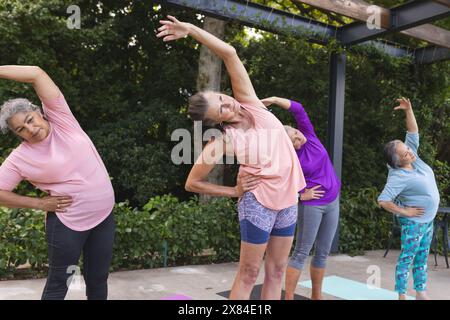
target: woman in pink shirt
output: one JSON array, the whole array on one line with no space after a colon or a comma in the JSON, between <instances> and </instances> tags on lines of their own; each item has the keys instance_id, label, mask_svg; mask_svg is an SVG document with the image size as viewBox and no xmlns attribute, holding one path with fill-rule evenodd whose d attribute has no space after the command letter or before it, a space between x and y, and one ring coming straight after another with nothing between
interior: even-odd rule
<instances>
[{"instance_id":1,"label":"woman in pink shirt","mask_svg":"<svg viewBox=\"0 0 450 320\"><path fill-rule=\"evenodd\" d=\"M64 299L68 289L68 279L72 275L82 253L84 263L83 274L86 284L86 295L89 300L107 299L107 283L114 239L115 224L112 212L115 203L113 190L108 173L93 143L77 122L58 87L42 69L34 66L0 66L0 78L32 84L42 103L42 110L26 99L14 99L3 103L0 112L0 129L4 132L11 131L23 142L13 150L0 167L0 205L12 208L30 208L46 211L46 230L49 260L49 272L42 299ZM22 196L12 192L22 180L26 180L49 195L42 198Z\"/></svg>"},{"instance_id":2,"label":"woman in pink shirt","mask_svg":"<svg viewBox=\"0 0 450 320\"><path fill-rule=\"evenodd\" d=\"M207 144L195 163L186 181L186 190L216 196L240 197L238 206L241 234L241 246L239 268L230 295L230 299L249 299L265 254L265 274L261 299L280 299L282 278L286 266L294 235L297 216L298 190L303 189L306 184L293 146L281 123L264 105L257 96L245 68L233 47L205 31L191 24L178 21L175 17L168 16L168 20L162 20L157 37L163 37L163 41L170 41L190 36L207 47L223 60L231 80L234 98L217 92L208 91L198 93L190 98L188 112L191 119L195 121L202 121L205 126L218 126L225 135L219 135ZM244 184L239 183L235 188L213 184L206 181L208 174L225 154L235 155L240 164L239 177L254 175Z\"/></svg>"}]
</instances>

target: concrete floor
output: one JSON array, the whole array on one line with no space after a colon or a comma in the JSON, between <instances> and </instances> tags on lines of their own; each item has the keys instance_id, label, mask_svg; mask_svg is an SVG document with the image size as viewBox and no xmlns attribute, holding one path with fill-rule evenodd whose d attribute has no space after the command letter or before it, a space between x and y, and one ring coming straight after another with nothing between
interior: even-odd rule
<instances>
[{"instance_id":1,"label":"concrete floor","mask_svg":"<svg viewBox=\"0 0 450 320\"><path fill-rule=\"evenodd\" d=\"M109 280L109 300L156 300L173 297L175 295L187 296L195 300L221 300L226 299L216 293L230 290L237 270L237 262L211 265L189 266L120 272L111 273ZM367 283L373 269L379 270L381 278L380 285L383 289L394 290L394 275L396 261L399 251L392 250L387 257L383 258L383 251L369 251L363 256L334 255L329 258L326 276L335 275L363 283ZM0 300L29 300L40 299L41 293L45 283L45 279L35 279L37 280L0 281ZM438 255L438 266L434 267L434 257L430 254L429 263L429 269L428 291L430 298L450 300L450 269L446 268L444 258ZM72 283L67 296L69 300L85 299L83 282L80 277L78 283ZM298 285L296 293L305 296L310 296L310 289ZM309 273L306 269L300 280L301 281L309 280ZM257 284L262 283L265 270L261 269ZM335 300L339 298L325 294L325 298L329 300ZM415 292L411 289L407 294L414 296ZM412 279L410 279L410 288L412 288Z\"/></svg>"}]
</instances>

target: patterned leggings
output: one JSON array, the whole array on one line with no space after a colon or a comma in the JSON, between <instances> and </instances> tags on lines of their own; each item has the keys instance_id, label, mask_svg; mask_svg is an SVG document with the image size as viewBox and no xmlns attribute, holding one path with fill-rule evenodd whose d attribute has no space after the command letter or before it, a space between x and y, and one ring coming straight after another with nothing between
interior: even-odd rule
<instances>
[{"instance_id":1,"label":"patterned leggings","mask_svg":"<svg viewBox=\"0 0 450 320\"><path fill-rule=\"evenodd\" d=\"M395 290L400 294L406 294L409 275L409 270L412 264L414 286L415 291L426 291L427 271L427 264L429 252L433 234L433 222L425 223L418 223L406 218L400 217L399 219L401 227L401 252L398 258L395 277L396 281Z\"/></svg>"},{"instance_id":2,"label":"patterned leggings","mask_svg":"<svg viewBox=\"0 0 450 320\"><path fill-rule=\"evenodd\" d=\"M295 229L297 220L297 204L279 211L270 209L263 206L256 198L252 192L245 192L238 203L238 209L240 225L241 241L253 244L263 244L268 242L271 236L286 237L293 237L295 233Z\"/></svg>"}]
</instances>

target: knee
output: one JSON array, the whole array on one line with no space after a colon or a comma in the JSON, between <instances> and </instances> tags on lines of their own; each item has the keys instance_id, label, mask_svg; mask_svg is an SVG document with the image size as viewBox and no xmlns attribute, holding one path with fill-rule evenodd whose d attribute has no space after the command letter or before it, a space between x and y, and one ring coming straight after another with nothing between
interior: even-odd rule
<instances>
[{"instance_id":1,"label":"knee","mask_svg":"<svg viewBox=\"0 0 450 320\"><path fill-rule=\"evenodd\" d=\"M92 288L101 287L105 285L106 285L109 276L109 272L97 272L93 274L88 273L84 275L84 279L88 288Z\"/></svg>"},{"instance_id":2,"label":"knee","mask_svg":"<svg viewBox=\"0 0 450 320\"><path fill-rule=\"evenodd\" d=\"M303 269L303 268L310 253L312 246L313 245L306 244L302 244L297 246L296 246L290 258L289 265L298 269Z\"/></svg>"},{"instance_id":3,"label":"knee","mask_svg":"<svg viewBox=\"0 0 450 320\"><path fill-rule=\"evenodd\" d=\"M299 242L298 242L295 247L293 252L293 256L309 256L310 253L313 246L313 243Z\"/></svg>"},{"instance_id":4,"label":"knee","mask_svg":"<svg viewBox=\"0 0 450 320\"><path fill-rule=\"evenodd\" d=\"M397 265L405 266L409 266L414 262L415 256L415 255L411 253L409 254L401 254L398 259Z\"/></svg>"},{"instance_id":5,"label":"knee","mask_svg":"<svg viewBox=\"0 0 450 320\"><path fill-rule=\"evenodd\" d=\"M255 265L249 264L245 264L241 266L239 271L241 280L247 285L253 285L256 281L259 274L259 267Z\"/></svg>"},{"instance_id":6,"label":"knee","mask_svg":"<svg viewBox=\"0 0 450 320\"><path fill-rule=\"evenodd\" d=\"M265 275L266 279L274 281L281 281L287 265L288 264L285 263L281 264L270 264L266 265L265 270Z\"/></svg>"}]
</instances>

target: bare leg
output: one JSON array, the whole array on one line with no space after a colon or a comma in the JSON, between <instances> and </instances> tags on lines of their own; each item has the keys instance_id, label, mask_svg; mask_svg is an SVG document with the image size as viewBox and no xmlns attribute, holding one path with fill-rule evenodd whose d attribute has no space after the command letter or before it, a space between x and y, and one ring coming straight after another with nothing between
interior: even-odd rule
<instances>
[{"instance_id":1,"label":"bare leg","mask_svg":"<svg viewBox=\"0 0 450 320\"><path fill-rule=\"evenodd\" d=\"M311 299L314 300L323 300L322 293L322 288L323 280L325 272L325 268L316 268L311 265L310 267L310 271L312 284L312 294Z\"/></svg>"},{"instance_id":2,"label":"bare leg","mask_svg":"<svg viewBox=\"0 0 450 320\"><path fill-rule=\"evenodd\" d=\"M238 272L235 278L229 299L232 300L248 300L255 283L258 276L260 267L263 259L267 244L253 244L241 241L240 259L239 263Z\"/></svg>"},{"instance_id":3,"label":"bare leg","mask_svg":"<svg viewBox=\"0 0 450 320\"><path fill-rule=\"evenodd\" d=\"M416 300L430 300L430 298L428 296L426 291L416 291Z\"/></svg>"},{"instance_id":4,"label":"bare leg","mask_svg":"<svg viewBox=\"0 0 450 320\"><path fill-rule=\"evenodd\" d=\"M289 254L293 240L293 236L289 237L271 236L267 248L265 264L265 277L261 295L261 300L280 300L281 298L282 279L288 262Z\"/></svg>"},{"instance_id":5,"label":"bare leg","mask_svg":"<svg viewBox=\"0 0 450 320\"><path fill-rule=\"evenodd\" d=\"M295 290L297 286L298 281L301 275L301 270L288 266L286 271L285 284L285 300L293 300L294 298Z\"/></svg>"}]
</instances>

